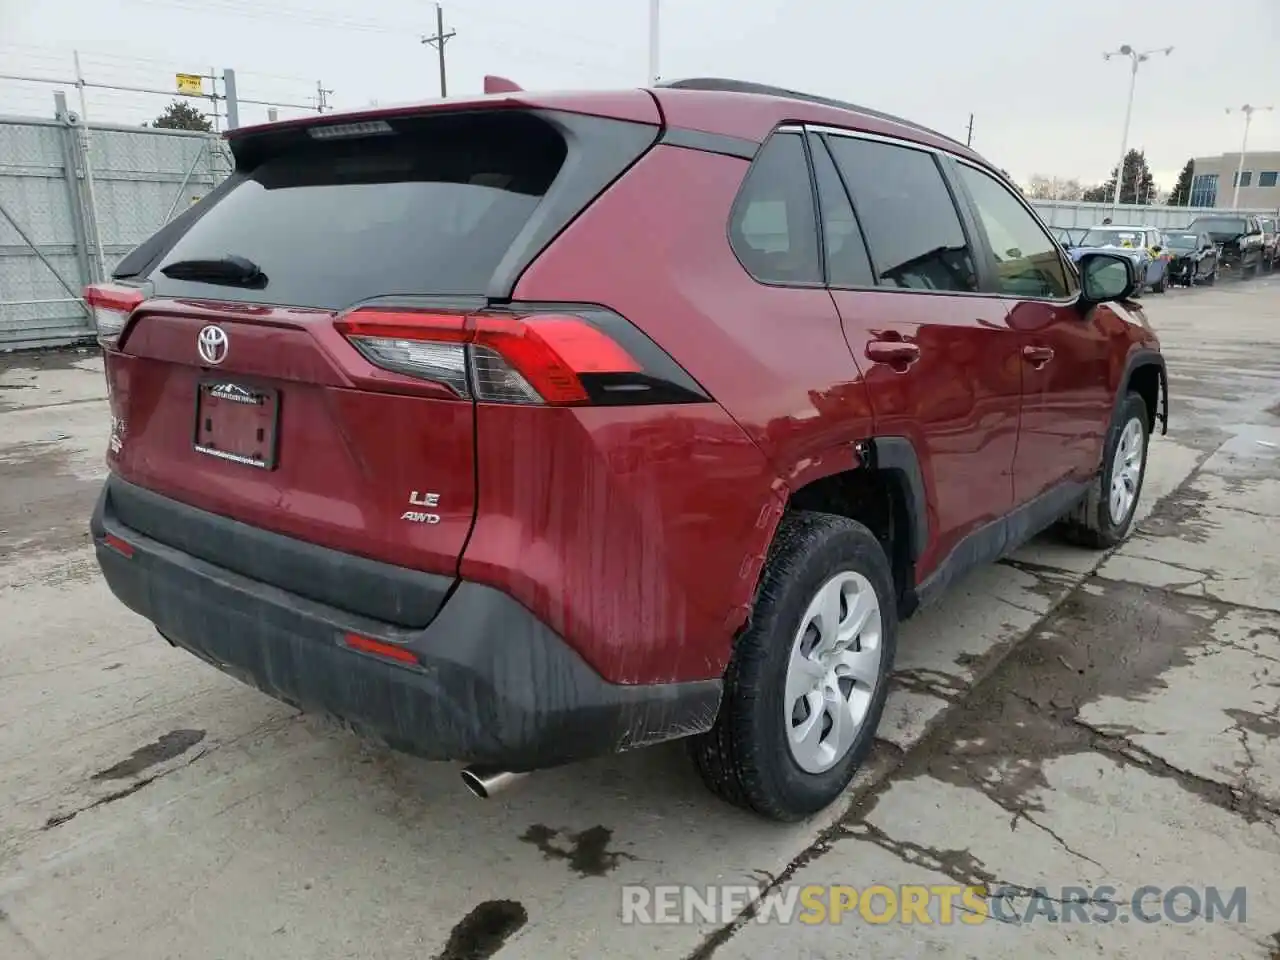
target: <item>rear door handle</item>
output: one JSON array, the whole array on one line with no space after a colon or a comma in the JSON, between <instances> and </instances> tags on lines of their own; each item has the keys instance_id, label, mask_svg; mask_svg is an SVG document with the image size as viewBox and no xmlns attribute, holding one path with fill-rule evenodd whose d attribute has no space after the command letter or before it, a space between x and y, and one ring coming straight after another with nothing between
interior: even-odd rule
<instances>
[{"instance_id":1,"label":"rear door handle","mask_svg":"<svg viewBox=\"0 0 1280 960\"><path fill-rule=\"evenodd\" d=\"M1052 360L1054 353L1053 349L1045 346L1029 346L1023 346L1022 355L1027 361L1037 366L1042 366Z\"/></svg>"},{"instance_id":2,"label":"rear door handle","mask_svg":"<svg viewBox=\"0 0 1280 960\"><path fill-rule=\"evenodd\" d=\"M912 363L919 359L920 349L918 345L910 342L894 340L871 340L866 344L865 353L868 359L874 362L896 365L903 365Z\"/></svg>"}]
</instances>

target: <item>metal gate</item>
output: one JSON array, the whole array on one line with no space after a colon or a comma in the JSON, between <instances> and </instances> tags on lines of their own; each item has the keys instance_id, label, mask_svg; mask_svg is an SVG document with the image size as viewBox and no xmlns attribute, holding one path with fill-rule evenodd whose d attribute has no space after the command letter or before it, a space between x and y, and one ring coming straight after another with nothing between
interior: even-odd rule
<instances>
[{"instance_id":1,"label":"metal gate","mask_svg":"<svg viewBox=\"0 0 1280 960\"><path fill-rule=\"evenodd\" d=\"M86 284L108 277L116 262L184 208L204 196L231 171L231 161L224 142L216 134L81 123L60 94L55 97L56 113L54 119L0 117L0 351L66 344L93 336L88 313L79 295Z\"/></svg>"}]
</instances>

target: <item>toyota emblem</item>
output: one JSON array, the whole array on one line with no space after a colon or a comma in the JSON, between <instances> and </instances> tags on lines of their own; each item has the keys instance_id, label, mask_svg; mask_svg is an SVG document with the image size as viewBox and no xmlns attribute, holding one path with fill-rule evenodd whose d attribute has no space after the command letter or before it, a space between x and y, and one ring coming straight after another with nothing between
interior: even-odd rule
<instances>
[{"instance_id":1,"label":"toyota emblem","mask_svg":"<svg viewBox=\"0 0 1280 960\"><path fill-rule=\"evenodd\" d=\"M207 325L199 332L197 347L201 359L210 365L220 364L227 356L229 344L227 334L219 327L215 325Z\"/></svg>"}]
</instances>

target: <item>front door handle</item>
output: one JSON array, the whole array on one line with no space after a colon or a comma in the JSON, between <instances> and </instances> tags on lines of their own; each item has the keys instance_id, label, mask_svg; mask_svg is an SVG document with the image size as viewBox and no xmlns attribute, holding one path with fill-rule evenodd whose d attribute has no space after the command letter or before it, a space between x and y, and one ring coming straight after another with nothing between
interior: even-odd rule
<instances>
[{"instance_id":1,"label":"front door handle","mask_svg":"<svg viewBox=\"0 0 1280 960\"><path fill-rule=\"evenodd\" d=\"M1024 359L1036 366L1040 367L1051 361L1054 355L1053 349L1045 346L1029 346L1023 347L1022 354Z\"/></svg>"},{"instance_id":2,"label":"front door handle","mask_svg":"<svg viewBox=\"0 0 1280 960\"><path fill-rule=\"evenodd\" d=\"M906 341L892 340L871 340L866 344L865 354L868 359L874 362L900 366L912 363L919 359L920 351L918 344Z\"/></svg>"}]
</instances>

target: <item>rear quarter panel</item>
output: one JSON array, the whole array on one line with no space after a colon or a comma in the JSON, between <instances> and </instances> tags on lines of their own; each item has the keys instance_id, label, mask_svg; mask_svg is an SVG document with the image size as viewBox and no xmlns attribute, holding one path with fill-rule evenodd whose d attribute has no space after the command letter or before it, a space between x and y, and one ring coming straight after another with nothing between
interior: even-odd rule
<instances>
[{"instance_id":1,"label":"rear quarter panel","mask_svg":"<svg viewBox=\"0 0 1280 960\"><path fill-rule=\"evenodd\" d=\"M567 498L575 510L590 498L614 498L614 508L598 514L607 534L585 525L568 537L555 533L564 561L575 565L576 594L563 589L560 579L530 564L536 587L555 599L565 623L577 618L581 649L605 674L637 681L720 676L727 662L734 631L746 620L765 555L789 491L824 474L854 467L852 443L872 430L865 388L844 339L835 307L827 290L765 287L748 276L728 246L728 212L749 165L745 160L665 145L654 148L569 227L520 278L517 300L587 302L605 305L635 323L699 381L721 406L688 406L668 414L600 412L611 424L577 413L583 443L559 460L567 474L586 469L577 482L551 487L546 496ZM479 542L493 504L484 454L487 420L480 413L480 517L473 543ZM521 509L514 540L528 543L545 535L542 521ZM613 457L633 456L634 468L605 468ZM663 444L643 438L665 417ZM464 557L463 575L467 577L474 547Z\"/></svg>"}]
</instances>

